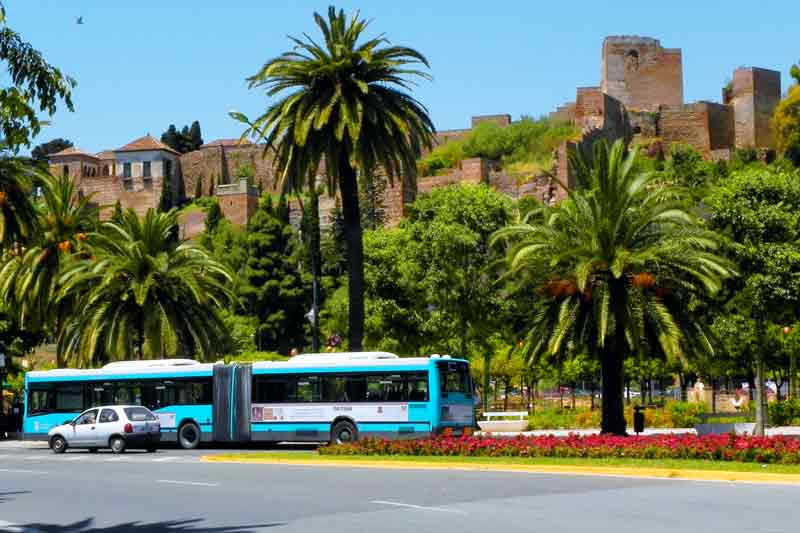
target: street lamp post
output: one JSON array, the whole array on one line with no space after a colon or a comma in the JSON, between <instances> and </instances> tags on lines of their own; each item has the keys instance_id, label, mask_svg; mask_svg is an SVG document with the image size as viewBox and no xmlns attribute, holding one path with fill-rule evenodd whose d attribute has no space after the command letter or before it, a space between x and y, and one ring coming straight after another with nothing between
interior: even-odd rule
<instances>
[{"instance_id":1,"label":"street lamp post","mask_svg":"<svg viewBox=\"0 0 800 533\"><path fill-rule=\"evenodd\" d=\"M789 368L788 391L789 398L793 399L797 397L796 375L797 371L796 364L796 356L793 350L790 349L789 358ZM791 326L783 326L784 341L783 344L785 349L787 344L786 340L788 336L792 331Z\"/></svg>"}]
</instances>

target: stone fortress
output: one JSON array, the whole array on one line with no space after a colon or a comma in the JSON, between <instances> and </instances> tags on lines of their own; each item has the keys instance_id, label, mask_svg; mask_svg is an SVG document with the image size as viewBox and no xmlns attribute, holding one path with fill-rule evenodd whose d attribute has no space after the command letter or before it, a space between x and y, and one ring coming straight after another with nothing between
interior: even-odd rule
<instances>
[{"instance_id":1,"label":"stone fortress","mask_svg":"<svg viewBox=\"0 0 800 533\"><path fill-rule=\"evenodd\" d=\"M769 120L781 97L780 72L748 66L735 70L731 80L722 90L721 102L683 102L682 50L662 47L658 39L635 36L610 36L603 41L600 86L577 88L574 100L558 107L548 118L572 123L581 130L580 137L562 144L554 154L552 171L522 178L504 173L498 162L480 158L464 159L454 168L435 176L406 177L386 186L384 202L389 225L396 224L419 193L454 183L484 183L515 198L532 196L551 203L565 195L550 176L573 186L567 155L569 149L579 145L587 147L599 139L623 139L663 150L673 143L689 144L709 159L728 159L736 148L770 149L774 145ZM172 201L176 205L192 199L197 192L217 197L224 215L235 224L246 224L257 205L259 190L276 193L271 159L262 146L233 139L218 140L181 155L148 134L118 149L91 154L72 147L49 156L52 174L73 176L81 194L93 194L94 202L105 207L117 203L141 213L158 205L165 182L169 182ZM439 144L464 138L476 125L490 120L504 127L512 123L510 115L473 116L470 129L439 131L436 138ZM189 237L202 231L203 213L196 213L183 219L183 234ZM336 200L325 195L320 198L321 220L325 223Z\"/></svg>"}]
</instances>

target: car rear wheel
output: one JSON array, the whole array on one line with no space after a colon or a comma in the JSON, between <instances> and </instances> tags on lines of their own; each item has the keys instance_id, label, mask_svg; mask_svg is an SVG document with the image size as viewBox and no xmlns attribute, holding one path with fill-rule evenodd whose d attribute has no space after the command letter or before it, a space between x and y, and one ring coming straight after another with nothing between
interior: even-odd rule
<instances>
[{"instance_id":1,"label":"car rear wheel","mask_svg":"<svg viewBox=\"0 0 800 533\"><path fill-rule=\"evenodd\" d=\"M109 445L113 453L118 454L125 452L126 445L125 440L119 436L115 436L110 439Z\"/></svg>"},{"instance_id":2,"label":"car rear wheel","mask_svg":"<svg viewBox=\"0 0 800 533\"><path fill-rule=\"evenodd\" d=\"M51 438L50 446L53 452L57 454L60 454L65 452L67 448L67 444L65 439L61 436L55 436L52 440Z\"/></svg>"},{"instance_id":3,"label":"car rear wheel","mask_svg":"<svg viewBox=\"0 0 800 533\"><path fill-rule=\"evenodd\" d=\"M199 445L201 438L201 433L199 428L195 423L190 422L181 426L178 433L178 439L180 446L184 449L195 449Z\"/></svg>"},{"instance_id":4,"label":"car rear wheel","mask_svg":"<svg viewBox=\"0 0 800 533\"><path fill-rule=\"evenodd\" d=\"M331 442L337 444L345 444L357 441L358 439L358 435L357 428L350 421L340 421L333 425L331 432Z\"/></svg>"}]
</instances>

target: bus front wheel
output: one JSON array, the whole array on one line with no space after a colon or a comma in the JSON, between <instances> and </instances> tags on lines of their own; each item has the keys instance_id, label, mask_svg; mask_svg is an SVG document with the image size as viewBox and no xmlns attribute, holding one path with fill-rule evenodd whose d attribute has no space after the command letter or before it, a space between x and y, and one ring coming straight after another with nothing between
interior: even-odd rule
<instances>
[{"instance_id":1,"label":"bus front wheel","mask_svg":"<svg viewBox=\"0 0 800 533\"><path fill-rule=\"evenodd\" d=\"M353 423L344 420L338 422L332 427L331 434L331 442L337 444L345 444L357 441L358 439L358 434L357 429Z\"/></svg>"},{"instance_id":2,"label":"bus front wheel","mask_svg":"<svg viewBox=\"0 0 800 533\"><path fill-rule=\"evenodd\" d=\"M178 433L178 439L180 446L184 449L195 449L199 445L201 437L200 428L194 423L190 422L181 426Z\"/></svg>"}]
</instances>

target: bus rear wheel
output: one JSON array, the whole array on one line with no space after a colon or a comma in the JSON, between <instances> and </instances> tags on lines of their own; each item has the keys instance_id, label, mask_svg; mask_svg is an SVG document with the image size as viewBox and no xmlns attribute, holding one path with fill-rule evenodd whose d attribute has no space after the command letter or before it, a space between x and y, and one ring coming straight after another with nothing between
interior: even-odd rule
<instances>
[{"instance_id":1,"label":"bus rear wheel","mask_svg":"<svg viewBox=\"0 0 800 533\"><path fill-rule=\"evenodd\" d=\"M178 432L178 441L180 446L184 449L195 449L199 444L201 435L199 427L194 423L190 422L181 426Z\"/></svg>"},{"instance_id":2,"label":"bus rear wheel","mask_svg":"<svg viewBox=\"0 0 800 533\"><path fill-rule=\"evenodd\" d=\"M353 423L342 420L333 425L331 432L331 443L338 444L345 444L357 441L358 439L358 434L357 429Z\"/></svg>"}]
</instances>

